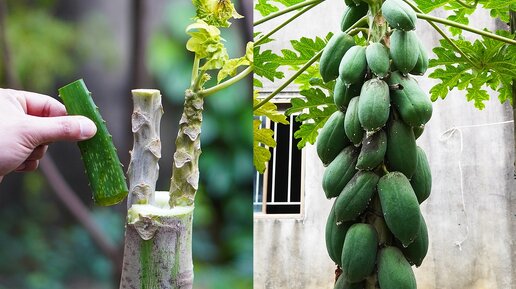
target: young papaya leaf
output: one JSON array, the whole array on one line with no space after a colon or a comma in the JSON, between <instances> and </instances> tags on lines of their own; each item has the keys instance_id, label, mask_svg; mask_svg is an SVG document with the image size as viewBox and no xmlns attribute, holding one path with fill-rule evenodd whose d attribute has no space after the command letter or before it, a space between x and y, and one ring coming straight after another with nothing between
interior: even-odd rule
<instances>
[{"instance_id":1,"label":"young papaya leaf","mask_svg":"<svg viewBox=\"0 0 516 289\"><path fill-rule=\"evenodd\" d=\"M196 9L196 18L204 21L210 25L221 27L228 27L232 24L228 21L232 18L235 19L243 18L243 16L237 13L232 2L229 0L192 0L193 3Z\"/></svg>"},{"instance_id":2,"label":"young papaya leaf","mask_svg":"<svg viewBox=\"0 0 516 289\"><path fill-rule=\"evenodd\" d=\"M261 121L256 118L253 122L253 131L254 135L253 148L253 161L255 167L258 172L263 173L265 170L267 162L271 159L271 153L267 147L276 147L276 142L273 137L274 132L270 129L260 127Z\"/></svg>"},{"instance_id":3,"label":"young papaya leaf","mask_svg":"<svg viewBox=\"0 0 516 289\"><path fill-rule=\"evenodd\" d=\"M264 116L276 123L289 124L288 120L287 120L285 115L277 110L277 106L272 102L269 101L254 111L254 116ZM256 106L260 101L257 97L257 91L255 91L253 95L253 106Z\"/></svg>"},{"instance_id":4,"label":"young papaya leaf","mask_svg":"<svg viewBox=\"0 0 516 289\"><path fill-rule=\"evenodd\" d=\"M218 69L223 67L225 63L229 58L227 51L222 42L223 40L220 35L220 30L216 27L207 23L202 20L198 20L186 27L186 31L191 37L187 42L186 47L189 51L194 52L198 58L205 60L201 69L207 70L214 69Z\"/></svg>"}]
</instances>

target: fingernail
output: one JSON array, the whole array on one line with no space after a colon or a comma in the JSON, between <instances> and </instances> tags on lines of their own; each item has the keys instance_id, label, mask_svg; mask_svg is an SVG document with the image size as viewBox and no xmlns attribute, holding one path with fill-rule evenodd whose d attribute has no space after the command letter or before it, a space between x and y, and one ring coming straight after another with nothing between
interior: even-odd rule
<instances>
[{"instance_id":1,"label":"fingernail","mask_svg":"<svg viewBox=\"0 0 516 289\"><path fill-rule=\"evenodd\" d=\"M88 139L94 136L97 130L97 129L95 125L90 119L85 118L80 120L80 124L81 138L86 139Z\"/></svg>"}]
</instances>

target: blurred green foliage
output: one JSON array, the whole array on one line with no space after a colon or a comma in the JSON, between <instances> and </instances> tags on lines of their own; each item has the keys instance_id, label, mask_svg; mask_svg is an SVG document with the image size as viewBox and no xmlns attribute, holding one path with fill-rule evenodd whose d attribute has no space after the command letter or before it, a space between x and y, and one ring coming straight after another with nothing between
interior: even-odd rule
<instances>
[{"instance_id":1,"label":"blurred green foliage","mask_svg":"<svg viewBox=\"0 0 516 289\"><path fill-rule=\"evenodd\" d=\"M58 204L52 197L46 182L41 174L36 172L25 174L22 191L17 197L19 200L1 208L0 213L0 246L0 255L3 259L0 263L0 288L39 289L61 289L70 288L67 284L81 280L88 279L95 280L94 288L109 288L112 283L112 270L110 261L106 259L93 243L84 229L78 225L68 222L71 218ZM124 222L121 216L106 208L98 208L92 212L94 219L102 230L111 241L117 244L122 244Z\"/></svg>"},{"instance_id":2,"label":"blurred green foliage","mask_svg":"<svg viewBox=\"0 0 516 289\"><path fill-rule=\"evenodd\" d=\"M252 159L252 129L251 90L250 83L244 81L206 99L201 140L203 151L200 160L201 186L196 196L196 208L194 217L193 244L195 279L194 288L224 288L252 288L252 178L253 174ZM190 1L172 1L166 12L167 24L153 35L149 48L148 61L149 67L166 99L175 104L178 115L183 103L185 90L190 84L190 72L192 68L193 54L186 52L185 47L188 37L184 29L196 13ZM239 20L235 20L230 29L221 29L230 57L239 57L245 54L246 41L240 33L243 29L238 30ZM208 87L216 85L216 75L212 75L212 80L204 85Z\"/></svg>"}]
</instances>

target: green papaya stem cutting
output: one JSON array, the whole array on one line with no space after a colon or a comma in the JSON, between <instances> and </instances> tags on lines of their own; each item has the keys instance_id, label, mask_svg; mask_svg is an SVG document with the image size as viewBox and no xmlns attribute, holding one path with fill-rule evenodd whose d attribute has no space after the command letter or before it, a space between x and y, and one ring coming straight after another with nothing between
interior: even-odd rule
<instances>
[{"instance_id":1,"label":"green papaya stem cutting","mask_svg":"<svg viewBox=\"0 0 516 289\"><path fill-rule=\"evenodd\" d=\"M96 205L107 206L116 204L123 200L128 194L128 190L125 178L119 158L115 147L106 125L83 80L81 79L59 88L59 95L63 101L69 115L82 115L91 119L97 127L97 134L92 138L78 143L81 155L93 194L93 199Z\"/></svg>"},{"instance_id":2,"label":"green papaya stem cutting","mask_svg":"<svg viewBox=\"0 0 516 289\"><path fill-rule=\"evenodd\" d=\"M185 95L184 109L179 124L179 129L175 144L176 144L176 151L173 157L173 168L169 193L170 193L170 207L181 206L190 206L194 204L195 194L198 188L199 178L199 168L198 163L201 152L200 135L202 122L203 100L202 95L191 90L186 90Z\"/></svg>"}]
</instances>

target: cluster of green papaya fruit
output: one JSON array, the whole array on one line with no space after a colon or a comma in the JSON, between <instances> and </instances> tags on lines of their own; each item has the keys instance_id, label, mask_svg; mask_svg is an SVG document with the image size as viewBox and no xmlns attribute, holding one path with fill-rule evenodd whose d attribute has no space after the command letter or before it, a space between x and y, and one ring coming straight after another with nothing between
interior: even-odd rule
<instances>
[{"instance_id":1,"label":"cluster of green papaya fruit","mask_svg":"<svg viewBox=\"0 0 516 289\"><path fill-rule=\"evenodd\" d=\"M326 167L323 177L322 186L327 198L336 198L326 224L326 245L329 256L343 270L335 285L336 289L366 288L366 281L381 289L416 289L416 282L411 265L420 266L428 250L428 237L426 224L420 210L420 204L428 198L431 190L431 173L425 152L415 144L432 114L432 104L428 96L409 74L423 75L428 66L428 56L415 32L416 15L410 6L401 0L386 0L373 19L385 19L388 25L383 36L376 42L371 41L365 46L356 45L353 37L343 32L335 34L327 43L320 60L320 73L325 82L336 80L333 97L338 110L331 116L320 131L317 141L317 154ZM368 4L349 0L340 27L345 31L370 11Z\"/></svg>"}]
</instances>

